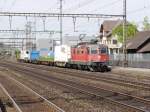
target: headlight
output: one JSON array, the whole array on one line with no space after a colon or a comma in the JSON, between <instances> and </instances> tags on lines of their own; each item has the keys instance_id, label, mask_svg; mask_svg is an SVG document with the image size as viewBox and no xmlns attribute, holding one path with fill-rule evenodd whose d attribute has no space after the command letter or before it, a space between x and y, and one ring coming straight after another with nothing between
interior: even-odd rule
<instances>
[{"instance_id":1,"label":"headlight","mask_svg":"<svg viewBox=\"0 0 150 112\"><path fill-rule=\"evenodd\" d=\"M98 58L101 59L101 56L99 54Z\"/></svg>"}]
</instances>

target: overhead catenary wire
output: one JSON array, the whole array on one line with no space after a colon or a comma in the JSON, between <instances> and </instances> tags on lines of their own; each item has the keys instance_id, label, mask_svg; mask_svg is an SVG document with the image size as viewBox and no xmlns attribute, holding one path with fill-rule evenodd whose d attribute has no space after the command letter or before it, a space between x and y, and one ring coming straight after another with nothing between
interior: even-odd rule
<instances>
[{"instance_id":1,"label":"overhead catenary wire","mask_svg":"<svg viewBox=\"0 0 150 112\"><path fill-rule=\"evenodd\" d=\"M81 2L80 2L74 6L73 6L69 8L63 10L66 11L70 11L70 12L74 10L76 10L88 5L89 4L93 2L95 2L95 0L85 0Z\"/></svg>"},{"instance_id":2,"label":"overhead catenary wire","mask_svg":"<svg viewBox=\"0 0 150 112\"><path fill-rule=\"evenodd\" d=\"M18 0L13 0L11 3L9 10L11 10L15 5L17 1Z\"/></svg>"},{"instance_id":3,"label":"overhead catenary wire","mask_svg":"<svg viewBox=\"0 0 150 112\"><path fill-rule=\"evenodd\" d=\"M89 20L92 16L95 18L100 18L102 17L103 19L103 15L99 15L99 17L95 16L96 17L93 16L95 14L91 15L88 16L87 14L85 17L82 15L61 15L64 16L62 17L67 16L73 18L79 18L79 16L81 17L82 16L83 18L87 18ZM78 4L78 8L81 8L88 5L88 4L93 2L94 1L96 0L88 0L90 2L87 2L87 0L85 1L85 0L81 3L80 4L79 6ZM31 16L29 17L38 17L36 15L30 16L30 14L25 17ZM76 26L74 23L74 31L75 31ZM28 18L26 18L26 21L28 21ZM56 16L60 17L60 15L58 15ZM44 15L39 16L41 17ZM120 17L123 15L118 16ZM111 16L115 17L112 15L111 15ZM77 22L73 22L75 23ZM117 0L117 1L118 1L119 0ZM86 4L83 4L84 3ZM115 14L115 16L116 16L116 15ZM72 17L72 16L73 16L74 17ZM107 18L107 17L106 16L106 18ZM61 18L59 18L59 19L60 19Z\"/></svg>"},{"instance_id":4,"label":"overhead catenary wire","mask_svg":"<svg viewBox=\"0 0 150 112\"><path fill-rule=\"evenodd\" d=\"M119 2L121 0L115 0L115 1L105 4L99 7L94 10L93 10L90 12L99 11L101 9L102 9L106 8L104 9L108 8L113 5Z\"/></svg>"},{"instance_id":5,"label":"overhead catenary wire","mask_svg":"<svg viewBox=\"0 0 150 112\"><path fill-rule=\"evenodd\" d=\"M115 0L115 1L111 1L112 2L107 3L93 10L89 11L89 13L94 12L94 11L100 11L101 9L105 9L108 8L109 10L110 6L116 5L115 4L120 3L122 0ZM95 0L92 0L93 1L89 0L90 2L88 2L87 0L86 1L87 3L82 2L85 4L79 3L78 6L76 6L72 8L66 9L66 10L71 11L71 9L73 10L78 10L78 9L84 8L85 6L89 5L90 3L95 2ZM82 4L81 6L80 4ZM94 5L94 4L93 4ZM94 6L95 7L95 6Z\"/></svg>"},{"instance_id":6,"label":"overhead catenary wire","mask_svg":"<svg viewBox=\"0 0 150 112\"><path fill-rule=\"evenodd\" d=\"M60 17L59 15L60 19L59 17L60 21L60 43L62 46L63 42L63 16L62 18L63 10L63 0L60 0Z\"/></svg>"},{"instance_id":7,"label":"overhead catenary wire","mask_svg":"<svg viewBox=\"0 0 150 112\"><path fill-rule=\"evenodd\" d=\"M12 29L12 16L9 16L9 20L10 30Z\"/></svg>"},{"instance_id":8,"label":"overhead catenary wire","mask_svg":"<svg viewBox=\"0 0 150 112\"><path fill-rule=\"evenodd\" d=\"M145 11L150 8L150 0L145 0L143 1L144 5L144 6L133 10L127 11L128 15L130 16L134 14L140 13L144 11Z\"/></svg>"},{"instance_id":9,"label":"overhead catenary wire","mask_svg":"<svg viewBox=\"0 0 150 112\"><path fill-rule=\"evenodd\" d=\"M43 24L43 31L46 31L46 17L43 16L42 18Z\"/></svg>"},{"instance_id":10,"label":"overhead catenary wire","mask_svg":"<svg viewBox=\"0 0 150 112\"><path fill-rule=\"evenodd\" d=\"M128 14L129 15L130 15L141 12L149 8L150 8L150 5L149 5L147 6L146 6L133 10L127 12Z\"/></svg>"},{"instance_id":11,"label":"overhead catenary wire","mask_svg":"<svg viewBox=\"0 0 150 112\"><path fill-rule=\"evenodd\" d=\"M86 33L84 32L88 33L88 31L86 29L81 31L79 28L81 28L82 26L82 28L89 25L86 23L88 22L78 25L80 24L77 24L75 26L75 31L71 30L75 33L83 32ZM98 24L98 28L100 25L100 18L96 19L93 21L94 25ZM64 32L69 32L70 30L71 28L72 30L72 26L70 26L70 27L64 30ZM92 20L91 19L91 21L92 21ZM90 21L89 20L89 22L90 22Z\"/></svg>"}]
</instances>

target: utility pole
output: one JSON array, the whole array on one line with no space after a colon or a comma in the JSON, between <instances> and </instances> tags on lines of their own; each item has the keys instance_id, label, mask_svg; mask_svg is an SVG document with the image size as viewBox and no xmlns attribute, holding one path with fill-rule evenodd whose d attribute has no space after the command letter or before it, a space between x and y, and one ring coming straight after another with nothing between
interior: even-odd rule
<instances>
[{"instance_id":1,"label":"utility pole","mask_svg":"<svg viewBox=\"0 0 150 112\"><path fill-rule=\"evenodd\" d=\"M62 11L63 10L62 1L64 0L60 0L60 43L62 46L63 42L63 28L62 30L63 24Z\"/></svg>"},{"instance_id":2,"label":"utility pole","mask_svg":"<svg viewBox=\"0 0 150 112\"><path fill-rule=\"evenodd\" d=\"M31 38L32 34L31 36L32 31L31 33L32 29L31 23L32 24L29 20L29 22L27 22L26 27L26 50L28 50L32 49L32 42Z\"/></svg>"},{"instance_id":3,"label":"utility pole","mask_svg":"<svg viewBox=\"0 0 150 112\"><path fill-rule=\"evenodd\" d=\"M126 0L123 0L123 41L124 45L123 50L124 58L123 62L124 61L123 65L125 66L123 67L126 67L128 63L127 60L127 50L126 46L127 36L127 26L126 28L127 24L127 5L125 4L127 4Z\"/></svg>"}]
</instances>

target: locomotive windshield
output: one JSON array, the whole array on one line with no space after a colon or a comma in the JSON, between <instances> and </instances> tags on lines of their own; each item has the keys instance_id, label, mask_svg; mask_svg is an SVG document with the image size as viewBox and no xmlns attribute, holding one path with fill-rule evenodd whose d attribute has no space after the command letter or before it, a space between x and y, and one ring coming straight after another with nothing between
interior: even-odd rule
<instances>
[{"instance_id":1,"label":"locomotive windshield","mask_svg":"<svg viewBox=\"0 0 150 112\"><path fill-rule=\"evenodd\" d=\"M104 48L104 47L100 49L100 53L107 53L107 48Z\"/></svg>"},{"instance_id":2,"label":"locomotive windshield","mask_svg":"<svg viewBox=\"0 0 150 112\"><path fill-rule=\"evenodd\" d=\"M108 51L106 46L102 46L92 45L94 46L89 46L91 47L87 48L88 50L86 51L90 50L90 53L93 54L107 54Z\"/></svg>"},{"instance_id":3,"label":"locomotive windshield","mask_svg":"<svg viewBox=\"0 0 150 112\"><path fill-rule=\"evenodd\" d=\"M100 48L100 53L104 54L108 54L108 48L106 47L100 47L99 50Z\"/></svg>"},{"instance_id":4,"label":"locomotive windshield","mask_svg":"<svg viewBox=\"0 0 150 112\"><path fill-rule=\"evenodd\" d=\"M91 54L97 54L97 50L96 49L92 49L91 52Z\"/></svg>"},{"instance_id":5,"label":"locomotive windshield","mask_svg":"<svg viewBox=\"0 0 150 112\"><path fill-rule=\"evenodd\" d=\"M91 49L91 54L97 54L98 53L97 48L98 47L92 46Z\"/></svg>"}]
</instances>

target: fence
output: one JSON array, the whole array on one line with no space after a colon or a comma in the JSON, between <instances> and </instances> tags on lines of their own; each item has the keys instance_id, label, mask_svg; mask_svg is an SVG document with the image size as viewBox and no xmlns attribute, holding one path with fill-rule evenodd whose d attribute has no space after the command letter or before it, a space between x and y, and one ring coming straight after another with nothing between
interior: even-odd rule
<instances>
[{"instance_id":1,"label":"fence","mask_svg":"<svg viewBox=\"0 0 150 112\"><path fill-rule=\"evenodd\" d=\"M150 53L144 53L146 54L138 53L136 54L127 54L127 58L128 62L127 60L128 64L127 63L128 67L143 68L150 68ZM110 65L115 66L123 66L124 54L113 54L115 55L110 55Z\"/></svg>"}]
</instances>

